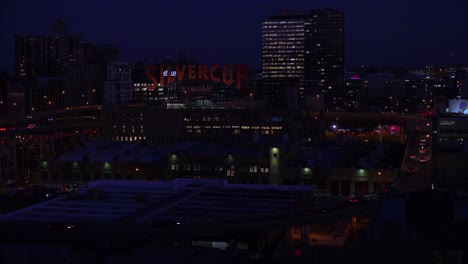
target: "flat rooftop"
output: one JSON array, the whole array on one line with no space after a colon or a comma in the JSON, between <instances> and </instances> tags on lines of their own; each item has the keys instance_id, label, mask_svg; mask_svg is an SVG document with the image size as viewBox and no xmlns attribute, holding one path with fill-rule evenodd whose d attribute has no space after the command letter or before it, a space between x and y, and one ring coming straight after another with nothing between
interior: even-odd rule
<instances>
[{"instance_id":1,"label":"flat rooftop","mask_svg":"<svg viewBox=\"0 0 468 264\"><path fill-rule=\"evenodd\" d=\"M268 150L264 149L246 148L239 148L227 147L222 145L196 142L184 142L167 145L155 145L145 144L139 141L131 142L113 142L109 140L97 139L99 140L93 140L85 144L82 148L69 152L63 154L50 160L54 160L64 162L85 161L102 163L107 162L129 163L136 162L145 164L165 159L171 154L175 153L192 155L223 155L232 154L238 156L250 154L268 154Z\"/></svg>"},{"instance_id":2,"label":"flat rooftop","mask_svg":"<svg viewBox=\"0 0 468 264\"><path fill-rule=\"evenodd\" d=\"M147 223L160 220L175 222L189 223L234 219L249 219L247 218L288 214L298 199L311 190L310 186L261 185L247 184L230 184L223 180L183 179L177 179L170 181L142 181L120 180L100 180L92 182L86 187L79 191L0 216L1 221L12 221L76 223L83 222L114 222Z\"/></svg>"}]
</instances>

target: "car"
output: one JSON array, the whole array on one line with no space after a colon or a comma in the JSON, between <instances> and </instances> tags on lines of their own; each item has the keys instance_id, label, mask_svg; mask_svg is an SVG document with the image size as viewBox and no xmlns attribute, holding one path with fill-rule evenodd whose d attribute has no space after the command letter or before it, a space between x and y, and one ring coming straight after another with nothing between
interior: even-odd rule
<instances>
[{"instance_id":1,"label":"car","mask_svg":"<svg viewBox=\"0 0 468 264\"><path fill-rule=\"evenodd\" d=\"M427 139L425 138L421 138L420 141L422 143L426 143L427 141Z\"/></svg>"},{"instance_id":2,"label":"car","mask_svg":"<svg viewBox=\"0 0 468 264\"><path fill-rule=\"evenodd\" d=\"M426 157L420 157L419 160L419 162L424 163L428 162L428 158Z\"/></svg>"},{"instance_id":3,"label":"car","mask_svg":"<svg viewBox=\"0 0 468 264\"><path fill-rule=\"evenodd\" d=\"M426 152L428 151L427 148L422 147L419 149L419 153L422 154L428 153Z\"/></svg>"},{"instance_id":4,"label":"car","mask_svg":"<svg viewBox=\"0 0 468 264\"><path fill-rule=\"evenodd\" d=\"M50 230L72 230L76 228L76 226L72 224L60 223L51 223L47 225L47 229Z\"/></svg>"},{"instance_id":5,"label":"car","mask_svg":"<svg viewBox=\"0 0 468 264\"><path fill-rule=\"evenodd\" d=\"M348 200L350 206L354 206L366 204L370 199L371 198L366 197L358 196L356 197L350 197Z\"/></svg>"},{"instance_id":6,"label":"car","mask_svg":"<svg viewBox=\"0 0 468 264\"><path fill-rule=\"evenodd\" d=\"M390 195L390 196L394 195L398 195L400 194L400 190L397 187L393 186L389 186L384 189L384 195L386 196Z\"/></svg>"},{"instance_id":7,"label":"car","mask_svg":"<svg viewBox=\"0 0 468 264\"><path fill-rule=\"evenodd\" d=\"M408 167L406 171L408 174L414 174L416 170L414 170L416 169L412 167Z\"/></svg>"},{"instance_id":8,"label":"car","mask_svg":"<svg viewBox=\"0 0 468 264\"><path fill-rule=\"evenodd\" d=\"M156 219L152 221L152 226L156 228L164 228L169 227L169 228L173 227L177 227L181 226L181 222L173 220L165 219Z\"/></svg>"}]
</instances>

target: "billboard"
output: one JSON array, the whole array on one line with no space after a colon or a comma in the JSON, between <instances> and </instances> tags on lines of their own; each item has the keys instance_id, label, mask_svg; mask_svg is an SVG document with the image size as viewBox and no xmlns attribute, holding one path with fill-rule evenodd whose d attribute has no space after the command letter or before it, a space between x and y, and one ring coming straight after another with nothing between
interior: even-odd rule
<instances>
[{"instance_id":1,"label":"billboard","mask_svg":"<svg viewBox=\"0 0 468 264\"><path fill-rule=\"evenodd\" d=\"M152 90L156 89L160 83L160 85L164 86L166 82L168 84L176 81L189 80L205 80L222 83L228 86L235 84L237 89L240 90L242 82L247 79L247 74L248 74L246 65L241 64L235 65L220 65L216 64L211 66L205 65L159 65L159 67L155 65L150 65L146 67L146 74L153 84L146 89Z\"/></svg>"},{"instance_id":2,"label":"billboard","mask_svg":"<svg viewBox=\"0 0 468 264\"><path fill-rule=\"evenodd\" d=\"M449 101L449 105L448 112L451 113L456 113L461 114L468 115L468 100L464 99L450 99Z\"/></svg>"}]
</instances>

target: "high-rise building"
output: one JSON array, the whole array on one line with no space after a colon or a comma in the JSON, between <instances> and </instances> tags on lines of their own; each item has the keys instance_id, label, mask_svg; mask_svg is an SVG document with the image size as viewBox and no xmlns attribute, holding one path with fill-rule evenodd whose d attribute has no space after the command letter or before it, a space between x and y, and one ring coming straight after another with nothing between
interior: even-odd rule
<instances>
[{"instance_id":1,"label":"high-rise building","mask_svg":"<svg viewBox=\"0 0 468 264\"><path fill-rule=\"evenodd\" d=\"M299 85L299 96L303 99L304 85L304 72L305 24L308 14L285 11L271 16L267 20L262 23L262 78L297 78Z\"/></svg>"},{"instance_id":2,"label":"high-rise building","mask_svg":"<svg viewBox=\"0 0 468 264\"><path fill-rule=\"evenodd\" d=\"M49 104L43 105L44 97L52 97L59 91L54 89L50 90L51 94L44 94L38 91L38 85L37 78L41 77L68 77L70 71L75 65L83 62L83 49L84 43L78 35L69 35L65 21L58 19L53 24L53 34L45 36L29 36L15 35L15 49L16 71L18 78L25 87L25 109L27 113L49 109ZM68 87L61 87L60 89L68 90ZM77 100L67 100L71 102Z\"/></svg>"},{"instance_id":3,"label":"high-rise building","mask_svg":"<svg viewBox=\"0 0 468 264\"><path fill-rule=\"evenodd\" d=\"M72 65L83 62L84 50L84 43L78 35L70 35L68 31L68 27L65 21L61 19L58 19L53 22L52 31L53 29L53 38L55 38L55 46L56 52L57 66L58 74L67 75L69 72Z\"/></svg>"},{"instance_id":4,"label":"high-rise building","mask_svg":"<svg viewBox=\"0 0 468 264\"><path fill-rule=\"evenodd\" d=\"M132 71L131 67L126 63L119 62L108 64L107 69L107 77L105 83L104 96L105 94L105 104L113 104L120 105L125 104L133 100L133 92Z\"/></svg>"},{"instance_id":5,"label":"high-rise building","mask_svg":"<svg viewBox=\"0 0 468 264\"><path fill-rule=\"evenodd\" d=\"M262 73L264 78L298 78L299 98L302 103L305 93L314 94L325 94L325 101L327 105L337 104L340 97L336 95L344 92L343 84L344 74L344 13L334 9L317 9L307 13L298 13L287 11L272 15L262 23Z\"/></svg>"},{"instance_id":6,"label":"high-rise building","mask_svg":"<svg viewBox=\"0 0 468 264\"><path fill-rule=\"evenodd\" d=\"M328 108L333 110L340 107L341 99L344 95L344 16L343 12L333 9L314 9L308 17L305 23L305 57L304 55L305 86L306 90L316 94L324 94L325 104Z\"/></svg>"}]
</instances>

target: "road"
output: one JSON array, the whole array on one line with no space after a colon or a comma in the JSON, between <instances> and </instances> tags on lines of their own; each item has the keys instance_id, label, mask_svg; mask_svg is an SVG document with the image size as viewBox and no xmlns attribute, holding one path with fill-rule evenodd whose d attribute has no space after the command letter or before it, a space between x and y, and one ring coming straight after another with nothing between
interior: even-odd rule
<instances>
[{"instance_id":1,"label":"road","mask_svg":"<svg viewBox=\"0 0 468 264\"><path fill-rule=\"evenodd\" d=\"M402 163L400 174L395 184L400 192L407 192L424 190L430 186L432 181L432 125L430 121L424 120L415 117L415 127L409 128L408 133L407 144L405 152L405 156ZM414 169L414 172L410 171Z\"/></svg>"}]
</instances>

